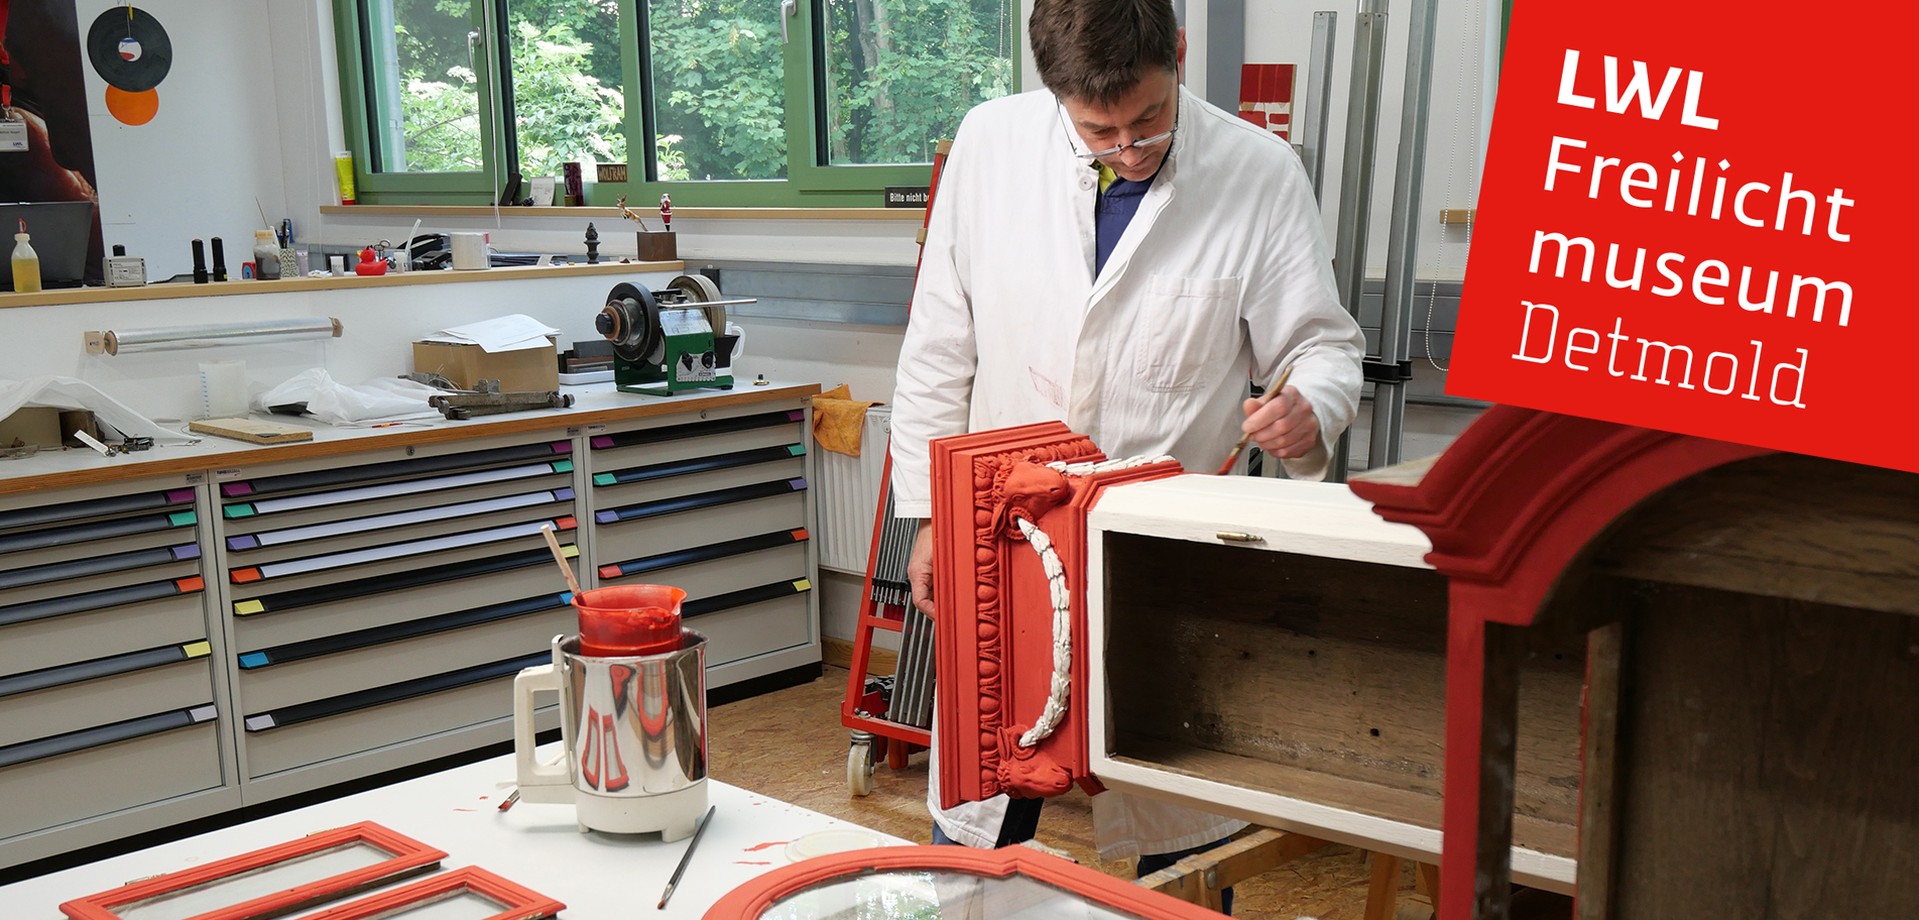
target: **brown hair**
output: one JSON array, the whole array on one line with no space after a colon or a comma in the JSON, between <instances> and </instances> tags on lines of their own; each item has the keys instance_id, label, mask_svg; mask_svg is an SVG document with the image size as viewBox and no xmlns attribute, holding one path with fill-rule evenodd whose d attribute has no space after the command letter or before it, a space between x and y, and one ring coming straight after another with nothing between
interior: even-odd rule
<instances>
[{"instance_id":1,"label":"brown hair","mask_svg":"<svg viewBox=\"0 0 1919 920\"><path fill-rule=\"evenodd\" d=\"M1171 0L1036 0L1027 28L1037 70L1044 84L1058 96L1076 101L1110 104L1135 87L1152 67L1177 72L1178 25Z\"/></svg>"}]
</instances>

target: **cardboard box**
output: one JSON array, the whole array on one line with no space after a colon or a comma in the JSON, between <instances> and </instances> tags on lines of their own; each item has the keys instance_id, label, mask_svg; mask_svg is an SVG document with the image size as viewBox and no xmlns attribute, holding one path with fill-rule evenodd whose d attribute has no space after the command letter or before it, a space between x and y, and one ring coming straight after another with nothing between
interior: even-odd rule
<instances>
[{"instance_id":1,"label":"cardboard box","mask_svg":"<svg viewBox=\"0 0 1919 920\"><path fill-rule=\"evenodd\" d=\"M22 445L35 445L48 450L58 450L62 445L61 412L66 411L59 408L26 406L16 410L12 415L0 420L0 448L16 446L16 440Z\"/></svg>"},{"instance_id":2,"label":"cardboard box","mask_svg":"<svg viewBox=\"0 0 1919 920\"><path fill-rule=\"evenodd\" d=\"M83 431L97 440L106 441L106 433L92 410L78 409L62 409L60 415L61 438L67 447L87 447L74 433Z\"/></svg>"},{"instance_id":3,"label":"cardboard box","mask_svg":"<svg viewBox=\"0 0 1919 920\"><path fill-rule=\"evenodd\" d=\"M643 231L636 231L637 243L637 258L642 261L678 261L675 231L666 230L660 231Z\"/></svg>"},{"instance_id":4,"label":"cardboard box","mask_svg":"<svg viewBox=\"0 0 1919 920\"><path fill-rule=\"evenodd\" d=\"M76 431L84 431L98 439L104 440L100 426L92 411L47 407L27 406L0 420L0 448L15 446L16 440L22 445L36 445L45 450L58 450L64 446L81 447L82 443L72 434Z\"/></svg>"},{"instance_id":5,"label":"cardboard box","mask_svg":"<svg viewBox=\"0 0 1919 920\"><path fill-rule=\"evenodd\" d=\"M413 344L413 359L415 372L441 374L461 389L474 389L478 380L498 379L502 392L554 391L558 386L557 347L523 349L501 352L485 352L478 345L416 340Z\"/></svg>"}]
</instances>

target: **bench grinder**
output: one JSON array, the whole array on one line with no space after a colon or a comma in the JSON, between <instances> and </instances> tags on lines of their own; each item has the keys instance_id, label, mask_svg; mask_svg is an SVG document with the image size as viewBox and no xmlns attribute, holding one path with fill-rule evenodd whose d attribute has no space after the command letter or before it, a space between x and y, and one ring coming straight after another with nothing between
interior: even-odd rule
<instances>
[{"instance_id":1,"label":"bench grinder","mask_svg":"<svg viewBox=\"0 0 1919 920\"><path fill-rule=\"evenodd\" d=\"M613 344L615 384L618 391L654 395L670 395L696 388L732 389L733 381L730 365L738 334L728 334L724 308L729 305L752 303L753 299L723 300L716 282L700 274L675 276L667 288L656 293L639 284L624 281L613 288L595 322L596 330Z\"/></svg>"}]
</instances>

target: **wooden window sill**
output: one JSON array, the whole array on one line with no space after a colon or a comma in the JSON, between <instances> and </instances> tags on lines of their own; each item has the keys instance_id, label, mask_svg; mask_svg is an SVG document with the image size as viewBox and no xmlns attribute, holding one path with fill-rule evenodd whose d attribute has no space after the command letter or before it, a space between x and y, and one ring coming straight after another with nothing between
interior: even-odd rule
<instances>
[{"instance_id":1,"label":"wooden window sill","mask_svg":"<svg viewBox=\"0 0 1919 920\"><path fill-rule=\"evenodd\" d=\"M672 216L677 220L797 220L906 221L923 224L925 212L922 208L797 208L791 207L721 208L675 207ZM495 208L490 206L354 205L327 205L320 208L322 215L407 215L427 217L494 217ZM588 206L568 207L531 207L508 206L497 208L501 217L582 217L617 222L622 217L617 208ZM651 218L654 212L642 208L639 212Z\"/></svg>"},{"instance_id":2,"label":"wooden window sill","mask_svg":"<svg viewBox=\"0 0 1919 920\"><path fill-rule=\"evenodd\" d=\"M235 295L364 288L447 283L458 283L592 275L626 275L645 272L684 272L683 261L614 261L590 265L582 264L498 267L479 271L420 271L364 277L354 275L272 280L239 280L206 284L176 283L152 284L141 287L92 287L59 289L30 293L0 293L0 308L192 298Z\"/></svg>"}]
</instances>

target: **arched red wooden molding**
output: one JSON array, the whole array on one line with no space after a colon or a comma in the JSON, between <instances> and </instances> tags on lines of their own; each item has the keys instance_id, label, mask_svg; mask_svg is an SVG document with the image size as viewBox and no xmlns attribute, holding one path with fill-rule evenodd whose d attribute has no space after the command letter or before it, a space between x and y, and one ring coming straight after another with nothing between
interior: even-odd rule
<instances>
[{"instance_id":1,"label":"arched red wooden molding","mask_svg":"<svg viewBox=\"0 0 1919 920\"><path fill-rule=\"evenodd\" d=\"M1481 839L1489 834L1511 840L1510 791L1488 780L1511 763L1509 726L1487 726L1486 713L1510 705L1514 675L1511 659L1488 660L1488 624L1531 625L1562 574L1608 526L1651 495L1715 467L1772 452L1765 449L1507 406L1494 406L1423 470L1413 464L1382 471L1350 484L1385 519L1418 527L1434 545L1426 559L1450 579L1444 831L1440 902L1442 920L1472 920L1484 902L1478 879ZM1487 849L1501 870L1492 873L1489 889L1506 885L1507 842Z\"/></svg>"}]
</instances>

